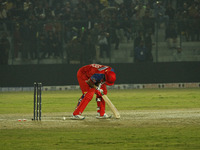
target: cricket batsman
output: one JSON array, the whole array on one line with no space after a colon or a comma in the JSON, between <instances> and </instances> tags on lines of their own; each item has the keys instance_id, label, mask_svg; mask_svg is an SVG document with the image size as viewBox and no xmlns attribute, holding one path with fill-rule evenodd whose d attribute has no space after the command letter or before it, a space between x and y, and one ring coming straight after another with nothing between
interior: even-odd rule
<instances>
[{"instance_id":1,"label":"cricket batsman","mask_svg":"<svg viewBox=\"0 0 200 150\"><path fill-rule=\"evenodd\" d=\"M71 119L76 120L81 120L85 119L85 117L81 115L88 104L92 99L94 95L95 94L96 94L97 108L97 114L96 118L99 119L106 119L111 117L112 116L108 116L105 112L105 102L103 98L102 97L103 94L107 94L107 89L106 85L110 85L109 86L113 85L116 79L116 75L113 68L106 66L98 64L89 64L91 65L87 65L80 68L77 73L77 78L81 89L83 94L78 101L77 107L76 108L72 115Z\"/></svg>"}]
</instances>

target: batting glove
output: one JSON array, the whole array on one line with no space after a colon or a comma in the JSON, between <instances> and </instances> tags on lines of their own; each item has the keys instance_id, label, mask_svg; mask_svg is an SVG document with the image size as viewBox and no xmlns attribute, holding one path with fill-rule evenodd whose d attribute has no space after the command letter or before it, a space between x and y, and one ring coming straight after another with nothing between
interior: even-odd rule
<instances>
[{"instance_id":1,"label":"batting glove","mask_svg":"<svg viewBox=\"0 0 200 150\"><path fill-rule=\"evenodd\" d=\"M100 95L100 97L104 95L103 90L99 88L96 88L95 94L96 93L99 97Z\"/></svg>"}]
</instances>

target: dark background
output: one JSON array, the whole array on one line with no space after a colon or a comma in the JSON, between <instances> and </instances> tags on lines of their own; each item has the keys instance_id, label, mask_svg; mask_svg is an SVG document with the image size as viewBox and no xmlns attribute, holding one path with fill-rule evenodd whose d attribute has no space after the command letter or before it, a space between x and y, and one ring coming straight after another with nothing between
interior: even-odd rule
<instances>
[{"instance_id":1,"label":"dark background","mask_svg":"<svg viewBox=\"0 0 200 150\"><path fill-rule=\"evenodd\" d=\"M130 63L126 64L105 64L114 68L117 76L116 84L125 84L160 83L176 83L183 82L181 83L192 82L200 82L200 62L175 62L173 63L144 63L134 64ZM1 81L0 83L0 87L20 87L33 86L33 82L42 82L44 86L73 85L78 85L78 80L77 82L76 74L78 70L82 65L65 64L61 65L57 65L4 65L0 65L0 77Z\"/></svg>"}]
</instances>

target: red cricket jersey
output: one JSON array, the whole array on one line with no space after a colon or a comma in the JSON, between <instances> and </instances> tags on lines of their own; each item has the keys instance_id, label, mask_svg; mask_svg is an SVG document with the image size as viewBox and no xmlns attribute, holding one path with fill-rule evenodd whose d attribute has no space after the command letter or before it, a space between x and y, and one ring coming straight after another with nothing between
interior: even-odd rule
<instances>
[{"instance_id":1,"label":"red cricket jersey","mask_svg":"<svg viewBox=\"0 0 200 150\"><path fill-rule=\"evenodd\" d=\"M82 66L84 67L80 68L80 71L85 74L88 78L88 79L94 75L95 74L105 74L106 71L113 71L115 70L111 68L111 67L98 64L89 64L91 65Z\"/></svg>"}]
</instances>

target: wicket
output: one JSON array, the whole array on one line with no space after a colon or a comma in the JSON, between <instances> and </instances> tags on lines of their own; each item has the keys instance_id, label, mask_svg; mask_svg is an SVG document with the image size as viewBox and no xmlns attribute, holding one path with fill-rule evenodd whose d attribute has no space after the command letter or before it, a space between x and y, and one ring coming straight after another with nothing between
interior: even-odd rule
<instances>
[{"instance_id":1,"label":"wicket","mask_svg":"<svg viewBox=\"0 0 200 150\"><path fill-rule=\"evenodd\" d=\"M41 112L42 108L42 98L41 100L42 96L41 98L42 90L42 83L40 83L34 82L34 106L33 115L33 119L31 120L38 120L36 121L40 120L41 122L41 118L42 110Z\"/></svg>"}]
</instances>

